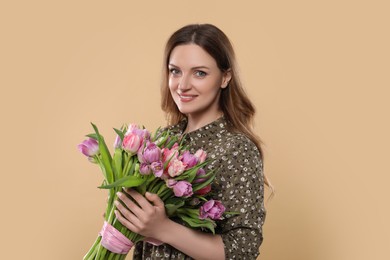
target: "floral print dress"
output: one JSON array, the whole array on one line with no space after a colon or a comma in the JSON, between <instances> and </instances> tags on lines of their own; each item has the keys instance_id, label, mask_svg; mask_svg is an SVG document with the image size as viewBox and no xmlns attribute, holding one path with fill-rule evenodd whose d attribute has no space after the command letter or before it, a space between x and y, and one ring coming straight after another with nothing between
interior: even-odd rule
<instances>
[{"instance_id":1,"label":"floral print dress","mask_svg":"<svg viewBox=\"0 0 390 260\"><path fill-rule=\"evenodd\" d=\"M208 165L209 169L218 168L217 174L212 186L213 199L222 201L227 211L236 211L241 213L217 222L216 234L221 235L224 245L225 259L256 259L259 254L259 248L263 240L262 229L266 213L264 206L264 193L263 166L258 149L252 141L243 134L230 132L224 116L215 121L184 136L184 142L193 154L198 149L204 149L213 162ZM140 242L136 244L133 256L134 260L181 259L193 259L168 244L155 246L146 242ZM169 127L173 134L182 135L188 121L182 120L179 124Z\"/></svg>"}]
</instances>

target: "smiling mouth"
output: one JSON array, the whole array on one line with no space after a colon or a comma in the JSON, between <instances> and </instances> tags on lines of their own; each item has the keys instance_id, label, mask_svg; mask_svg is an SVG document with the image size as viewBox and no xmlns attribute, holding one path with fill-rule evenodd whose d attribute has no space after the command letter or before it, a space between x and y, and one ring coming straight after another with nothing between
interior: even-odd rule
<instances>
[{"instance_id":1,"label":"smiling mouth","mask_svg":"<svg viewBox=\"0 0 390 260\"><path fill-rule=\"evenodd\" d=\"M179 97L182 102L186 102L191 101L197 97L197 95L184 95L178 94Z\"/></svg>"}]
</instances>

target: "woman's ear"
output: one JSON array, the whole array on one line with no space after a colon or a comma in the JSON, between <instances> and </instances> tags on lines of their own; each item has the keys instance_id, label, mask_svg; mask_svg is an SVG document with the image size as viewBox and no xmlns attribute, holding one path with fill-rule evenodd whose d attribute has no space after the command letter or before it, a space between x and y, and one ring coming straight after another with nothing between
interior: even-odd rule
<instances>
[{"instance_id":1,"label":"woman's ear","mask_svg":"<svg viewBox=\"0 0 390 260\"><path fill-rule=\"evenodd\" d=\"M229 69L223 73L223 75L221 87L223 89L227 87L231 79L232 75L231 73L231 69Z\"/></svg>"}]
</instances>

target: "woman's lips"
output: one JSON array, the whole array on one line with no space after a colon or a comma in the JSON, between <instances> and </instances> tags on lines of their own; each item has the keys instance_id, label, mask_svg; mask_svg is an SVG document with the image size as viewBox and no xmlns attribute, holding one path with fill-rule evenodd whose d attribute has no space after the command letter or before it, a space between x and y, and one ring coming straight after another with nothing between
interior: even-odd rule
<instances>
[{"instance_id":1,"label":"woman's lips","mask_svg":"<svg viewBox=\"0 0 390 260\"><path fill-rule=\"evenodd\" d=\"M198 96L196 95L182 94L178 94L179 97L181 102L189 102L193 100Z\"/></svg>"}]
</instances>

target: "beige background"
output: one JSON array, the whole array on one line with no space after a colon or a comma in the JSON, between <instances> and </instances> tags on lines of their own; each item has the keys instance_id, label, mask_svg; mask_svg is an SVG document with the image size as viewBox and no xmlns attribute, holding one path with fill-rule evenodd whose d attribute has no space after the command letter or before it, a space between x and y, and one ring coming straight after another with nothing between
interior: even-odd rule
<instances>
[{"instance_id":1,"label":"beige background","mask_svg":"<svg viewBox=\"0 0 390 260\"><path fill-rule=\"evenodd\" d=\"M264 142L266 171L277 190L276 197L267 205L268 215L264 230L265 240L261 248L261 260L343 260L390 259L389 196L389 104L390 70L389 5L384 1L225 1L4 1L0 4L1 158L1 259L81 259L94 240L101 226L106 194L96 188L102 181L100 171L78 153L76 146L91 129L89 122L96 122L110 143L115 136L110 127L118 127L124 122L138 122L151 129L165 123L159 104L159 85L163 46L168 36L175 30L188 23L207 22L217 25L230 37L235 47L245 85L257 108L256 127Z\"/></svg>"}]
</instances>

